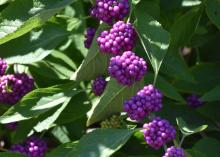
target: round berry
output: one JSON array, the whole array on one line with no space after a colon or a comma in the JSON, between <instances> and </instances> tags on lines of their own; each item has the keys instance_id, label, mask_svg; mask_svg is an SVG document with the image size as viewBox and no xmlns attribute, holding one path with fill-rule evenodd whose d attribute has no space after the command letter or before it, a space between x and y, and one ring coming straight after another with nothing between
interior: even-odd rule
<instances>
[{"instance_id":1,"label":"round berry","mask_svg":"<svg viewBox=\"0 0 220 157\"><path fill-rule=\"evenodd\" d=\"M123 53L122 56L116 56L111 58L110 61L109 67L108 69L110 76L114 77L120 84L125 85L131 86L134 83L141 80L145 74L147 70L147 65L144 59L141 58L137 56L131 51L127 51Z\"/></svg>"},{"instance_id":2,"label":"round berry","mask_svg":"<svg viewBox=\"0 0 220 157\"><path fill-rule=\"evenodd\" d=\"M14 123L9 123L5 125L6 128L12 130L16 130L17 126L17 122L12 122Z\"/></svg>"},{"instance_id":3,"label":"round berry","mask_svg":"<svg viewBox=\"0 0 220 157\"><path fill-rule=\"evenodd\" d=\"M173 140L174 139L176 135L176 131L174 127L166 120L162 119L158 117L156 117L149 123L147 123L143 125L143 133L146 141L148 145L155 149L158 149L166 143Z\"/></svg>"},{"instance_id":4,"label":"round berry","mask_svg":"<svg viewBox=\"0 0 220 157\"><path fill-rule=\"evenodd\" d=\"M95 17L100 20L111 25L115 22L121 20L128 14L130 9L129 4L129 0L96 0L96 4L93 7L90 12L91 16Z\"/></svg>"},{"instance_id":5,"label":"round berry","mask_svg":"<svg viewBox=\"0 0 220 157\"><path fill-rule=\"evenodd\" d=\"M6 71L8 65L7 65L6 61L0 58L0 76L4 75Z\"/></svg>"},{"instance_id":6,"label":"round berry","mask_svg":"<svg viewBox=\"0 0 220 157\"><path fill-rule=\"evenodd\" d=\"M23 73L24 74L19 74L11 75L13 74L7 75L3 75L5 76L0 77L0 103L13 105L14 104L18 102L21 98L32 90L33 90L34 86L34 82L32 78L32 77L29 76Z\"/></svg>"},{"instance_id":7,"label":"round berry","mask_svg":"<svg viewBox=\"0 0 220 157\"><path fill-rule=\"evenodd\" d=\"M101 128L121 128L122 126L122 121L121 116L117 115L113 115L112 117L101 122Z\"/></svg>"},{"instance_id":8,"label":"round berry","mask_svg":"<svg viewBox=\"0 0 220 157\"><path fill-rule=\"evenodd\" d=\"M100 76L98 77L93 81L92 88L93 93L97 96L103 95L102 94L104 91L107 84L107 82L103 76Z\"/></svg>"},{"instance_id":9,"label":"round berry","mask_svg":"<svg viewBox=\"0 0 220 157\"><path fill-rule=\"evenodd\" d=\"M186 156L183 149L181 147L177 147L173 146L167 149L165 155L164 153L163 157L186 157Z\"/></svg>"},{"instance_id":10,"label":"round berry","mask_svg":"<svg viewBox=\"0 0 220 157\"><path fill-rule=\"evenodd\" d=\"M101 52L106 53L108 53L114 55L120 55L124 52L126 51L130 51L134 48L135 44L136 36L136 32L132 24L128 23L124 23L123 21L118 21L120 22L115 23L112 28L108 31L103 31L97 39L98 44Z\"/></svg>"},{"instance_id":11,"label":"round berry","mask_svg":"<svg viewBox=\"0 0 220 157\"><path fill-rule=\"evenodd\" d=\"M190 107L197 108L203 105L203 103L199 98L197 95L193 94L188 97L187 98L187 102Z\"/></svg>"},{"instance_id":12,"label":"round berry","mask_svg":"<svg viewBox=\"0 0 220 157\"><path fill-rule=\"evenodd\" d=\"M162 100L163 96L161 92L152 85L147 85L149 86L145 86L142 90L138 91L136 95L134 96L129 100L124 102L124 110L132 120L137 120L137 121L141 120L153 112L158 112L162 107Z\"/></svg>"},{"instance_id":13,"label":"round berry","mask_svg":"<svg viewBox=\"0 0 220 157\"><path fill-rule=\"evenodd\" d=\"M96 31L94 28L88 27L90 28L87 28L85 35L85 37L84 46L89 49L91 46L93 39L95 35Z\"/></svg>"},{"instance_id":14,"label":"round berry","mask_svg":"<svg viewBox=\"0 0 220 157\"><path fill-rule=\"evenodd\" d=\"M14 152L22 154L27 154L25 146L24 146L21 144L14 144L16 145L12 145L10 149L13 153Z\"/></svg>"}]
</instances>

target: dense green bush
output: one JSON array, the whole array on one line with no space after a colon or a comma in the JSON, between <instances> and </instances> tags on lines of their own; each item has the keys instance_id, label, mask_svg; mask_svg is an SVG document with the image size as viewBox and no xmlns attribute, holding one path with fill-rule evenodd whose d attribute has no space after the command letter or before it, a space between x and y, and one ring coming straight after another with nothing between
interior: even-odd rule
<instances>
[{"instance_id":1,"label":"dense green bush","mask_svg":"<svg viewBox=\"0 0 220 157\"><path fill-rule=\"evenodd\" d=\"M29 136L41 138L33 142L40 147L44 147L41 140L46 142L48 147L46 157L145 157L162 157L167 148L173 146L180 146L184 149L186 157L220 157L220 138L219 134L220 128L220 69L220 0L129 0L130 13L125 12L124 22L131 23L137 32L129 40L135 40L135 46L133 50L138 58L143 58L147 64L147 73L140 64L137 71L141 70L146 74L140 80L125 72L124 77L132 82L129 86L120 82L121 76L130 63L122 68L116 68L116 74L109 73L108 67L117 64L109 58L116 56L101 52L97 39L104 30L111 30L112 24L120 20L111 18L107 25L96 18L90 16L90 8L95 5L96 0L0 0L0 57L8 63L6 74L2 74L3 61L0 61L0 82L0 124L0 157L20 157L25 156L11 151L12 146L19 143L25 145L31 144ZM176 132L175 140L162 139L167 142L158 149L153 149L150 142L144 136L154 136L147 134L148 124L156 115L168 121L174 128L170 127L166 136L172 136L170 132L175 128ZM149 94L144 96L142 101L151 103L152 108L146 105L144 118L132 118L133 111L137 115L135 106L128 115L124 109L126 105L140 104L140 96L135 94L149 84L155 85L145 90ZM94 27L96 31L94 39L90 38L91 45L84 47L85 33L88 27ZM35 85L34 89L29 93L28 79L18 80L17 73L25 73L33 78ZM95 86L93 81L100 76L105 77L103 83L100 78ZM155 106L162 100L158 93L163 94L162 107ZM15 104L5 100L17 99L16 95L20 99ZM14 74L15 83L5 76ZM152 126L156 126L154 131L160 128L159 121L157 127L156 120ZM102 92L94 94L94 88ZM121 40L119 50L124 45ZM130 104L127 101L134 96ZM119 55L123 53L116 51ZM114 8L116 13L118 8ZM118 61L117 66L121 66Z\"/></svg>"}]
</instances>

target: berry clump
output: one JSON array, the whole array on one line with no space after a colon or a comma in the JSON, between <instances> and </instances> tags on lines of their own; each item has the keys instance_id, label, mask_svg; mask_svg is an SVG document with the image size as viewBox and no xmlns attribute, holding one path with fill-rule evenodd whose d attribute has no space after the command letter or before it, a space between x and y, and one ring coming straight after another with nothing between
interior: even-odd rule
<instances>
[{"instance_id":1,"label":"berry clump","mask_svg":"<svg viewBox=\"0 0 220 157\"><path fill-rule=\"evenodd\" d=\"M124 52L126 51L130 51L134 48L135 44L136 34L134 27L129 23L127 24L122 21L120 21L113 25L113 27L108 31L103 31L99 37L97 39L98 44L101 52L116 55L120 55Z\"/></svg>"},{"instance_id":2,"label":"berry clump","mask_svg":"<svg viewBox=\"0 0 220 157\"><path fill-rule=\"evenodd\" d=\"M176 134L176 131L174 127L170 125L170 123L166 120L162 119L158 117L156 117L152 122L144 124L143 128L143 132L144 134L145 140L151 147L155 149L159 149L161 146L170 141L174 139Z\"/></svg>"},{"instance_id":3,"label":"berry clump","mask_svg":"<svg viewBox=\"0 0 220 157\"><path fill-rule=\"evenodd\" d=\"M129 5L129 1L127 0L96 0L96 4L95 5L91 10L91 12L90 12L93 17L95 17L100 20L111 25L112 24L116 21L122 20L129 12L130 8Z\"/></svg>"},{"instance_id":4,"label":"berry clump","mask_svg":"<svg viewBox=\"0 0 220 157\"><path fill-rule=\"evenodd\" d=\"M0 76L4 75L7 68L7 65L6 61L0 58Z\"/></svg>"},{"instance_id":5,"label":"berry clump","mask_svg":"<svg viewBox=\"0 0 220 157\"><path fill-rule=\"evenodd\" d=\"M33 79L29 76L23 73L24 74L7 75L3 75L5 76L0 77L0 103L13 105L14 104L18 102L22 97L32 90L33 90L34 84L34 83Z\"/></svg>"},{"instance_id":6,"label":"berry clump","mask_svg":"<svg viewBox=\"0 0 220 157\"><path fill-rule=\"evenodd\" d=\"M121 117L122 116L117 115L113 115L112 117L101 122L101 128L121 128L122 126L122 122L123 124Z\"/></svg>"},{"instance_id":7,"label":"berry clump","mask_svg":"<svg viewBox=\"0 0 220 157\"><path fill-rule=\"evenodd\" d=\"M46 153L47 149L47 145L45 141L34 136L32 136L28 138L24 143L20 144L16 144L11 147L11 151L16 152L27 155L29 157L44 157Z\"/></svg>"},{"instance_id":8,"label":"berry clump","mask_svg":"<svg viewBox=\"0 0 220 157\"><path fill-rule=\"evenodd\" d=\"M129 117L133 120L137 120L138 121L144 118L152 112L156 112L160 110L162 107L162 100L163 96L161 92L152 85L147 85L149 86L145 86L142 90L138 91L136 95L134 96L129 100L124 102L124 111L128 113Z\"/></svg>"},{"instance_id":9,"label":"berry clump","mask_svg":"<svg viewBox=\"0 0 220 157\"><path fill-rule=\"evenodd\" d=\"M92 87L92 89L93 93L97 96L103 95L102 94L104 91L107 84L107 83L104 77L102 76L97 77L93 82Z\"/></svg>"},{"instance_id":10,"label":"berry clump","mask_svg":"<svg viewBox=\"0 0 220 157\"><path fill-rule=\"evenodd\" d=\"M111 58L108 70L111 76L115 78L120 84L125 85L131 86L134 82L139 81L142 79L145 74L147 70L147 65L145 61L141 58L137 56L131 51L127 51L123 53L122 56L116 56Z\"/></svg>"},{"instance_id":11,"label":"berry clump","mask_svg":"<svg viewBox=\"0 0 220 157\"><path fill-rule=\"evenodd\" d=\"M195 108L199 107L203 105L203 103L199 98L197 95L193 94L191 96L187 97L187 102L189 106Z\"/></svg>"},{"instance_id":12,"label":"berry clump","mask_svg":"<svg viewBox=\"0 0 220 157\"><path fill-rule=\"evenodd\" d=\"M85 35L85 37L84 46L89 49L91 46L93 39L95 35L96 30L94 28L88 27L90 28L87 28Z\"/></svg>"},{"instance_id":13,"label":"berry clump","mask_svg":"<svg viewBox=\"0 0 220 157\"><path fill-rule=\"evenodd\" d=\"M173 146L169 148L166 150L166 152L163 157L186 157L186 156L183 149L181 147L177 147Z\"/></svg>"}]
</instances>

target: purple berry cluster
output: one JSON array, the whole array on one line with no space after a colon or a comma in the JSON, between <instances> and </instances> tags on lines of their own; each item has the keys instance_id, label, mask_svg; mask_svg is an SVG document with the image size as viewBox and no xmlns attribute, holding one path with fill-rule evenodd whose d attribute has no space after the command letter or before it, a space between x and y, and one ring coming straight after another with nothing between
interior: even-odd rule
<instances>
[{"instance_id":1,"label":"purple berry cluster","mask_svg":"<svg viewBox=\"0 0 220 157\"><path fill-rule=\"evenodd\" d=\"M4 75L6 71L7 67L7 65L6 61L0 58L0 76Z\"/></svg>"},{"instance_id":2,"label":"purple berry cluster","mask_svg":"<svg viewBox=\"0 0 220 157\"><path fill-rule=\"evenodd\" d=\"M203 105L203 103L199 98L197 95L193 94L188 97L187 98L187 102L189 106L195 108L199 107Z\"/></svg>"},{"instance_id":3,"label":"purple berry cluster","mask_svg":"<svg viewBox=\"0 0 220 157\"><path fill-rule=\"evenodd\" d=\"M129 4L129 0L96 0L96 4L95 5L91 10L90 14L94 17L95 17L100 20L111 25L116 21L122 20L129 12L130 9Z\"/></svg>"},{"instance_id":4,"label":"purple berry cluster","mask_svg":"<svg viewBox=\"0 0 220 157\"><path fill-rule=\"evenodd\" d=\"M134 82L139 81L142 79L145 74L147 70L147 65L145 61L141 58L137 56L131 51L126 51L120 56L116 56L111 58L108 70L111 76L115 78L120 84L125 85L131 86Z\"/></svg>"},{"instance_id":5,"label":"purple berry cluster","mask_svg":"<svg viewBox=\"0 0 220 157\"><path fill-rule=\"evenodd\" d=\"M135 46L136 32L133 26L129 23L127 24L122 21L119 21L113 25L113 29L112 27L108 32L107 30L103 31L99 37L97 39L98 44L101 52L116 55L120 55L124 52L127 51L131 51L134 47Z\"/></svg>"},{"instance_id":6,"label":"purple berry cluster","mask_svg":"<svg viewBox=\"0 0 220 157\"><path fill-rule=\"evenodd\" d=\"M176 134L176 132L175 128L171 125L170 124L167 120L162 119L159 117L155 117L152 122L144 124L143 127L143 131L145 139L145 140L151 147L155 149L159 149L161 146L170 141L174 139Z\"/></svg>"},{"instance_id":7,"label":"purple berry cluster","mask_svg":"<svg viewBox=\"0 0 220 157\"><path fill-rule=\"evenodd\" d=\"M163 157L186 157L186 156L183 149L181 147L177 147L173 146L169 148L166 150L166 152Z\"/></svg>"},{"instance_id":8,"label":"purple berry cluster","mask_svg":"<svg viewBox=\"0 0 220 157\"><path fill-rule=\"evenodd\" d=\"M107 84L107 83L104 77L102 76L100 76L96 78L93 82L92 86L92 90L96 96L98 96L102 95L102 94L104 91Z\"/></svg>"},{"instance_id":9,"label":"purple berry cluster","mask_svg":"<svg viewBox=\"0 0 220 157\"><path fill-rule=\"evenodd\" d=\"M91 46L93 39L95 35L96 31L94 28L89 27L89 29L88 27L85 34L85 38L86 38L84 42L84 46L89 49Z\"/></svg>"},{"instance_id":10,"label":"purple berry cluster","mask_svg":"<svg viewBox=\"0 0 220 157\"><path fill-rule=\"evenodd\" d=\"M33 90L34 84L33 78L29 76L28 75L23 73L24 74L18 74L12 75L14 74L7 75L3 75L5 76L0 77L0 103L13 105L14 104L18 102L22 97L32 90Z\"/></svg>"},{"instance_id":11,"label":"purple berry cluster","mask_svg":"<svg viewBox=\"0 0 220 157\"><path fill-rule=\"evenodd\" d=\"M28 138L24 143L20 144L18 144L12 145L11 150L11 151L27 155L29 157L45 157L45 155L47 151L47 145L45 141L36 137L37 136L32 136Z\"/></svg>"},{"instance_id":12,"label":"purple berry cluster","mask_svg":"<svg viewBox=\"0 0 220 157\"><path fill-rule=\"evenodd\" d=\"M129 100L124 102L124 111L128 113L129 117L133 120L137 120L137 121L141 120L153 112L158 112L162 107L162 100L163 96L161 92L152 85L147 85L149 86L145 86L142 90L138 91L136 95L134 96Z\"/></svg>"}]
</instances>

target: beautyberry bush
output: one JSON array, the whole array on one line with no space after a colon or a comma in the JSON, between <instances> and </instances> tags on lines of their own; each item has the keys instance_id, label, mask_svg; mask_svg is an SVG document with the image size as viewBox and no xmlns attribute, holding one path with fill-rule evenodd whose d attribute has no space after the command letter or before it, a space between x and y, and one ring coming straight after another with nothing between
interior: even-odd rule
<instances>
[{"instance_id":1,"label":"beautyberry bush","mask_svg":"<svg viewBox=\"0 0 220 157\"><path fill-rule=\"evenodd\" d=\"M0 156L11 157L127 157L219 157L220 138L219 134L220 126L219 106L220 100L220 43L220 5L219 0L178 0L174 1L158 0L6 0L0 1L0 121Z\"/></svg>"}]
</instances>

